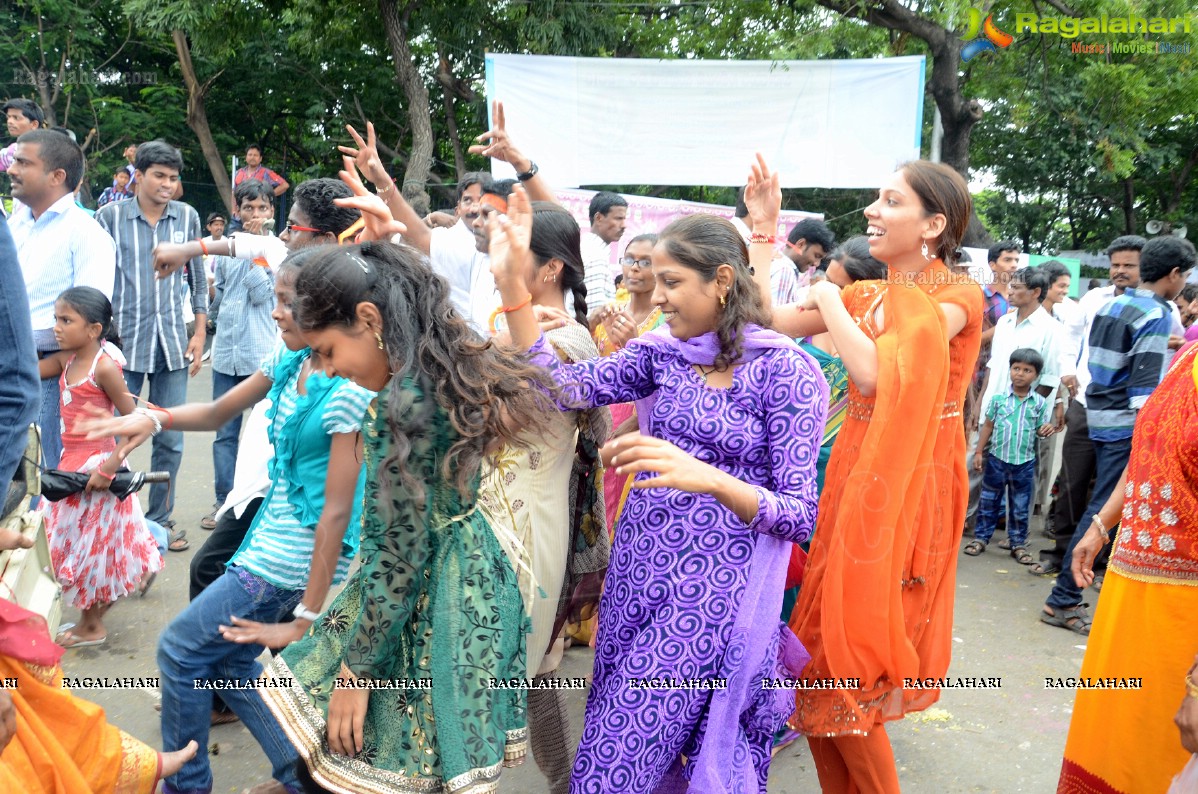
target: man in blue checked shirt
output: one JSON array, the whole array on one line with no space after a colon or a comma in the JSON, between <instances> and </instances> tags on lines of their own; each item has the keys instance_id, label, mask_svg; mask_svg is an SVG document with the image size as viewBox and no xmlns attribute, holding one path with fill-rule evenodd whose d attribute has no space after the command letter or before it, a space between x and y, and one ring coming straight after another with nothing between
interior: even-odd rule
<instances>
[{"instance_id":1,"label":"man in blue checked shirt","mask_svg":"<svg viewBox=\"0 0 1198 794\"><path fill-rule=\"evenodd\" d=\"M114 314L128 362L124 375L131 394L139 395L145 382L149 382L149 402L166 409L186 402L188 376L200 372L206 334L208 303L208 286L202 258L196 256L186 267L164 278L156 277L151 252L161 242L184 243L202 238L199 216L192 206L171 199L178 187L183 160L177 149L160 140L140 144L134 162L138 190L134 199L108 204L97 211L96 220L112 237L116 245L116 277L112 299ZM154 470L170 472L172 482L152 485L147 518L173 530L174 489L183 451L182 433L166 429L153 439L151 465ZM195 333L188 338L184 313L185 301L190 301L195 317ZM189 547L184 532L172 532L170 550L181 551Z\"/></svg>"},{"instance_id":2,"label":"man in blue checked shirt","mask_svg":"<svg viewBox=\"0 0 1198 794\"><path fill-rule=\"evenodd\" d=\"M1092 497L1065 553L1061 571L1041 614L1041 621L1088 636L1091 622L1071 571L1073 549L1086 532L1120 480L1129 458L1134 424L1138 412L1163 377L1169 357L1168 341L1172 328L1172 302L1181 291L1197 257L1191 242L1167 235L1147 241L1140 254L1140 284L1104 305L1095 317L1088 341L1090 383L1086 390L1087 421L1096 456L1096 477Z\"/></svg>"}]
</instances>

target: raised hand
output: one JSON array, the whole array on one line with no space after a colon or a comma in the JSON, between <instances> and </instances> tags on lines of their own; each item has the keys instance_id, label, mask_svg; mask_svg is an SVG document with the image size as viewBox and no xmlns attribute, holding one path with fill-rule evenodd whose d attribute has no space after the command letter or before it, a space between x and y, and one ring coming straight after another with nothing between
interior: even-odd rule
<instances>
[{"instance_id":1,"label":"raised hand","mask_svg":"<svg viewBox=\"0 0 1198 794\"><path fill-rule=\"evenodd\" d=\"M637 323L627 311L613 311L607 315L603 322L608 333L608 337L616 347L624 347L629 341L637 336Z\"/></svg>"},{"instance_id":2,"label":"raised hand","mask_svg":"<svg viewBox=\"0 0 1198 794\"><path fill-rule=\"evenodd\" d=\"M363 231L358 235L358 240L363 242L371 240L389 241L393 235L406 233L408 227L394 218L390 209L381 197L368 191L358 176L354 161L348 156L343 156L344 169L338 173L340 177L350 188L355 196L335 199L334 203L339 206L356 208L361 212L364 225Z\"/></svg>"},{"instance_id":3,"label":"raised hand","mask_svg":"<svg viewBox=\"0 0 1198 794\"><path fill-rule=\"evenodd\" d=\"M491 271L498 285L502 282L514 282L523 283L528 267L532 221L531 205L522 186L517 185L508 199L508 213L493 212L488 216L489 246Z\"/></svg>"},{"instance_id":4,"label":"raised hand","mask_svg":"<svg viewBox=\"0 0 1198 794\"><path fill-rule=\"evenodd\" d=\"M781 192L778 172L771 172L762 155L758 153L746 182L744 196L744 203L749 212L750 226L753 231L769 234L776 234L781 205Z\"/></svg>"},{"instance_id":5,"label":"raised hand","mask_svg":"<svg viewBox=\"0 0 1198 794\"><path fill-rule=\"evenodd\" d=\"M496 159L512 165L519 174L531 169L531 161L520 152L512 142L506 129L506 122L502 102L495 100L492 104L493 128L475 138L476 143L468 148L468 152Z\"/></svg>"},{"instance_id":6,"label":"raised hand","mask_svg":"<svg viewBox=\"0 0 1198 794\"><path fill-rule=\"evenodd\" d=\"M345 127L356 144L357 148L342 145L338 146L339 151L350 158L372 184L383 186L393 184L379 156L377 149L377 138L373 123L368 121L366 128L367 136L364 141L361 136L350 124Z\"/></svg>"}]
</instances>

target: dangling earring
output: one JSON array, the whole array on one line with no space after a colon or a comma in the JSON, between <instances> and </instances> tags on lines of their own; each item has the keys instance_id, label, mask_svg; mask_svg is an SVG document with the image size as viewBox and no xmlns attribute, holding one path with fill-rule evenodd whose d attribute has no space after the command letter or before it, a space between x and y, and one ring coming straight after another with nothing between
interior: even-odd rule
<instances>
[{"instance_id":1,"label":"dangling earring","mask_svg":"<svg viewBox=\"0 0 1198 794\"><path fill-rule=\"evenodd\" d=\"M921 252L924 259L930 261L931 257L930 258L928 246L925 239L921 247Z\"/></svg>"},{"instance_id":2,"label":"dangling earring","mask_svg":"<svg viewBox=\"0 0 1198 794\"><path fill-rule=\"evenodd\" d=\"M556 273L553 273L552 276L552 283L556 283Z\"/></svg>"},{"instance_id":3,"label":"dangling earring","mask_svg":"<svg viewBox=\"0 0 1198 794\"><path fill-rule=\"evenodd\" d=\"M720 304L722 309L726 309L726 294L721 294L719 298Z\"/></svg>"},{"instance_id":4,"label":"dangling earring","mask_svg":"<svg viewBox=\"0 0 1198 794\"><path fill-rule=\"evenodd\" d=\"M376 331L374 335L375 335L377 343L378 349L382 350L385 349L385 345L380 333Z\"/></svg>"}]
</instances>

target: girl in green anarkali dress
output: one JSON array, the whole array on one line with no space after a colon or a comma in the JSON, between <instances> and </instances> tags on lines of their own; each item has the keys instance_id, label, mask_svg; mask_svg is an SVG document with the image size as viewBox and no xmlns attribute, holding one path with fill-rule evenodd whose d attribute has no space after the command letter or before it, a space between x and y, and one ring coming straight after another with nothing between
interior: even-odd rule
<instances>
[{"instance_id":1,"label":"girl in green anarkali dress","mask_svg":"<svg viewBox=\"0 0 1198 794\"><path fill-rule=\"evenodd\" d=\"M496 445L521 443L506 430L508 418L541 426L556 390L544 372L474 336L449 306L448 288L413 250L385 243L368 243L313 255L297 280L295 316L309 344L324 354L331 370L380 393L362 425L366 475L359 569L305 637L284 650L267 669L278 685L260 691L319 786L336 792L444 792L478 794L497 790L501 768L521 761L526 747L525 692L496 684L525 676L525 637L529 624L511 565L476 503L481 460Z\"/></svg>"}]
</instances>

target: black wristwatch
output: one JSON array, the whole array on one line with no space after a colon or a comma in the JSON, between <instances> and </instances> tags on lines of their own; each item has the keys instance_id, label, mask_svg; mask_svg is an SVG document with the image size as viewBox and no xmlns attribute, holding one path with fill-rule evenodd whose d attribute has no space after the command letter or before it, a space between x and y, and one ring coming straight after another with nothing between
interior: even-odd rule
<instances>
[{"instance_id":1,"label":"black wristwatch","mask_svg":"<svg viewBox=\"0 0 1198 794\"><path fill-rule=\"evenodd\" d=\"M530 160L530 165L528 170L522 173L517 173L516 178L521 182L527 182L537 175L539 171L539 167L535 162Z\"/></svg>"}]
</instances>

